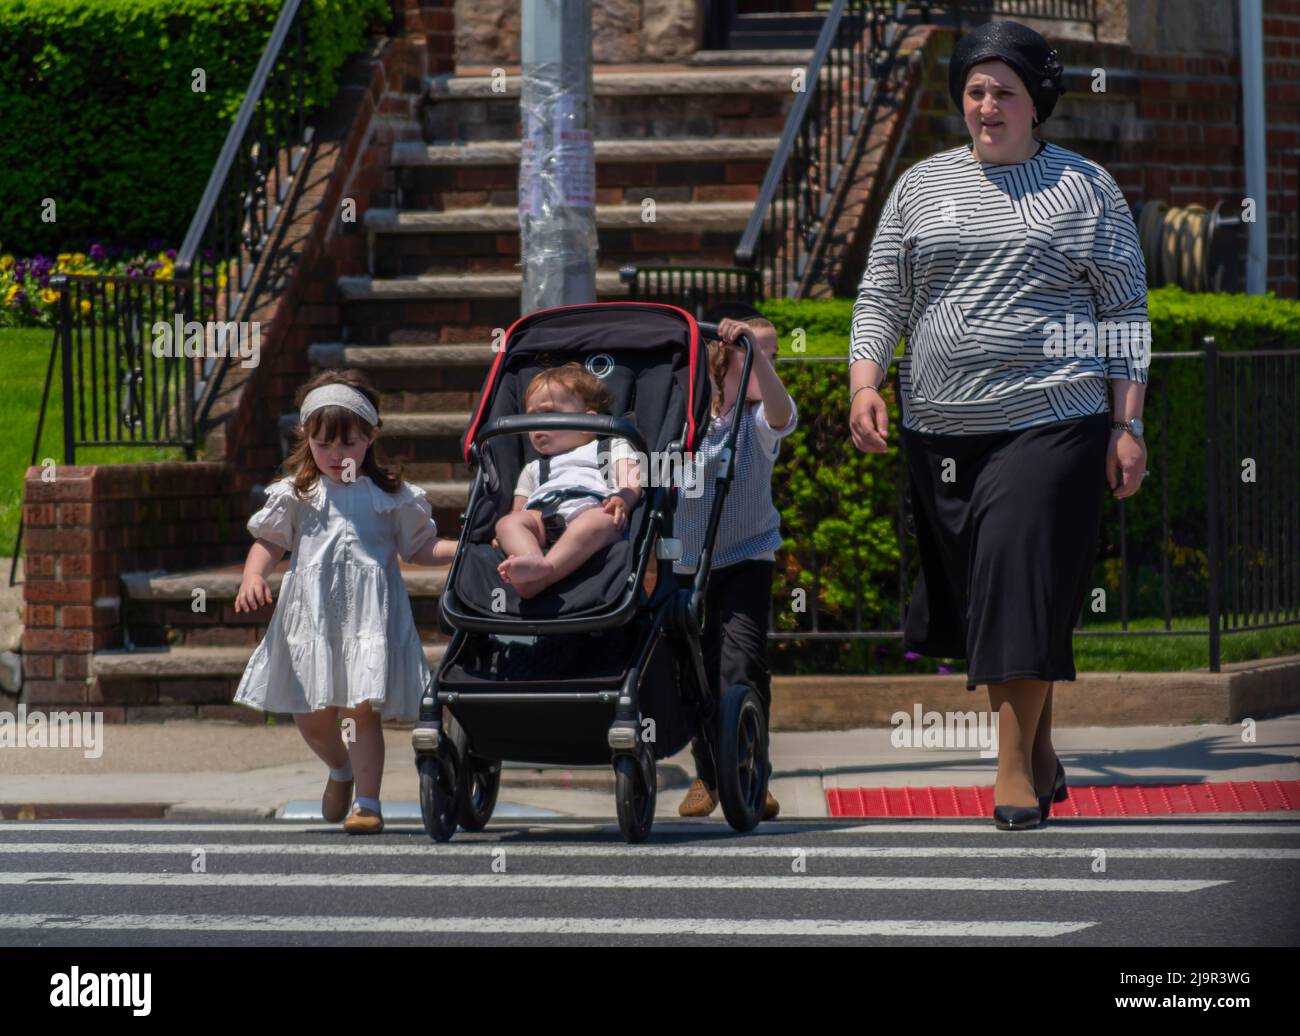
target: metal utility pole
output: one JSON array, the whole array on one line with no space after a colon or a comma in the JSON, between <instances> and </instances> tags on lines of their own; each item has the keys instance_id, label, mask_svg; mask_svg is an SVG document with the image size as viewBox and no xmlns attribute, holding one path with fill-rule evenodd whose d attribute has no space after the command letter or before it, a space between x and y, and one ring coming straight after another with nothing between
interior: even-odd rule
<instances>
[{"instance_id":1,"label":"metal utility pole","mask_svg":"<svg viewBox=\"0 0 1300 1036\"><path fill-rule=\"evenodd\" d=\"M597 242L595 219L595 176L592 123L591 0L523 0L521 53L523 72L521 95L522 150L519 177L519 213L522 267L521 314L554 306L592 302L596 299L595 275Z\"/></svg>"},{"instance_id":2,"label":"metal utility pole","mask_svg":"<svg viewBox=\"0 0 1300 1036\"><path fill-rule=\"evenodd\" d=\"M1241 70L1244 118L1243 137L1245 164L1246 196L1255 201L1255 221L1248 224L1247 282L1246 293L1254 295L1263 295L1267 289L1268 244L1267 167L1262 13L1261 0L1240 0L1239 19L1241 42Z\"/></svg>"}]
</instances>

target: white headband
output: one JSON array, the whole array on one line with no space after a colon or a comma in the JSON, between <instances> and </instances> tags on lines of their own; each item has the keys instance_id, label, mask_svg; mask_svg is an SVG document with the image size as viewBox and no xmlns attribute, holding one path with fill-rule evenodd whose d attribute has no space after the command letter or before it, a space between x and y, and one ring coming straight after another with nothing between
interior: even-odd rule
<instances>
[{"instance_id":1,"label":"white headband","mask_svg":"<svg viewBox=\"0 0 1300 1036\"><path fill-rule=\"evenodd\" d=\"M376 409L362 393L346 385L336 383L321 386L309 392L304 399L299 411L300 423L304 425L312 412L326 406L341 406L357 414L373 427L379 426L379 419Z\"/></svg>"}]
</instances>

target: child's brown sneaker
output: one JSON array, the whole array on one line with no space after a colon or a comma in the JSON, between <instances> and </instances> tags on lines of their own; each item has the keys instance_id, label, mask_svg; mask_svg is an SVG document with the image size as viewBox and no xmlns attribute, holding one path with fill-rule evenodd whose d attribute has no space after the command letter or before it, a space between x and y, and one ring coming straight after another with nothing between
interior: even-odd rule
<instances>
[{"instance_id":1,"label":"child's brown sneaker","mask_svg":"<svg viewBox=\"0 0 1300 1036\"><path fill-rule=\"evenodd\" d=\"M332 823L336 823L344 819L347 814L348 808L352 800L354 781L338 781L331 778L327 782L322 798L322 815L325 821Z\"/></svg>"},{"instance_id":2,"label":"child's brown sneaker","mask_svg":"<svg viewBox=\"0 0 1300 1036\"><path fill-rule=\"evenodd\" d=\"M690 787L678 810L680 817L708 817L718 805L718 799L714 790L710 788L700 779L696 779Z\"/></svg>"},{"instance_id":3,"label":"child's brown sneaker","mask_svg":"<svg viewBox=\"0 0 1300 1036\"><path fill-rule=\"evenodd\" d=\"M343 826L346 833L354 835L371 834L380 834L384 827L382 818L379 814L360 806L356 806L350 816L344 821Z\"/></svg>"},{"instance_id":4,"label":"child's brown sneaker","mask_svg":"<svg viewBox=\"0 0 1300 1036\"><path fill-rule=\"evenodd\" d=\"M774 819L779 815L780 807L778 802L769 790L766 795L766 799L763 812L762 819L766 821Z\"/></svg>"}]
</instances>

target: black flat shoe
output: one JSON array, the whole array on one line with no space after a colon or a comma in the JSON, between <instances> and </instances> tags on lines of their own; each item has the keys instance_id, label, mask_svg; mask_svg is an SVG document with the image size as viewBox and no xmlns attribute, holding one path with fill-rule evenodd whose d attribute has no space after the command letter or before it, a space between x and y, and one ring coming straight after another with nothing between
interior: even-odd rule
<instances>
[{"instance_id":1,"label":"black flat shoe","mask_svg":"<svg viewBox=\"0 0 1300 1036\"><path fill-rule=\"evenodd\" d=\"M1047 819L1050 813L1052 803L1062 802L1068 798L1068 788L1066 784L1065 772L1062 764L1058 757L1058 764L1052 791L1047 795L1039 798L1039 809L1043 820Z\"/></svg>"},{"instance_id":2,"label":"black flat shoe","mask_svg":"<svg viewBox=\"0 0 1300 1036\"><path fill-rule=\"evenodd\" d=\"M1005 806L994 805L994 818L996 826L999 830L1024 830L1036 827L1041 823L1042 813L1037 807Z\"/></svg>"}]
</instances>

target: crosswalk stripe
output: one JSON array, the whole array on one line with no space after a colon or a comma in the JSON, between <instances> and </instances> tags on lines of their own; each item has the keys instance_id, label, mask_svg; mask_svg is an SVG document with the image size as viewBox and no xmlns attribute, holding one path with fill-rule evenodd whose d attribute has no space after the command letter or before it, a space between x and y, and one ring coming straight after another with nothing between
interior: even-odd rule
<instances>
[{"instance_id":1,"label":"crosswalk stripe","mask_svg":"<svg viewBox=\"0 0 1300 1036\"><path fill-rule=\"evenodd\" d=\"M144 931L384 934L444 934L652 936L731 936L856 937L1051 938L1092 928L1097 922L886 920L858 921L823 919L740 920L729 918L686 918L664 919L613 917L384 917L237 915L164 915L136 914L67 916L42 914L0 914L0 930L81 931Z\"/></svg>"},{"instance_id":2,"label":"crosswalk stripe","mask_svg":"<svg viewBox=\"0 0 1300 1036\"><path fill-rule=\"evenodd\" d=\"M0 845L7 833L55 832L96 833L236 832L251 833L339 833L339 825L320 822L281 821L241 823L234 822L142 821L0 821ZM1239 821L1210 820L1197 824L1174 823L1155 819L1099 822L1071 818L1054 820L1029 836L1036 838L1052 835L1094 836L1100 834L1151 835L1247 835L1300 836L1300 825L1292 823L1255 823ZM878 833L938 834L1007 836L989 821L971 822L896 821L840 827L830 826L838 822L822 819L799 823L781 821L764 823L756 831L757 835L785 834L806 831L851 835ZM533 829L558 832L592 832L615 829L613 821L566 823L541 820L494 823L487 833ZM717 824L657 822L653 831L687 832L703 837L720 837ZM420 824L387 824L384 831L391 834L424 834ZM723 828L721 836L730 837L733 833Z\"/></svg>"},{"instance_id":3,"label":"crosswalk stripe","mask_svg":"<svg viewBox=\"0 0 1300 1036\"><path fill-rule=\"evenodd\" d=\"M1091 859L1100 847L1112 859L1159 860L1300 860L1300 848L1222 847L1128 847L896 846L763 846L734 845L719 846L533 845L483 841L457 844L391 844L371 841L336 844L257 843L204 843L196 839L192 842L51 842L12 844L0 843L0 855L189 855L199 849L214 855L296 856L351 858L369 856L478 858L504 853L509 857L542 858L603 858L633 860L640 858L724 859L790 859L796 852L810 859Z\"/></svg>"},{"instance_id":4,"label":"crosswalk stripe","mask_svg":"<svg viewBox=\"0 0 1300 1036\"><path fill-rule=\"evenodd\" d=\"M1136 819L1128 821L1099 823L1084 819L1066 818L1059 821L1052 817L1047 825L1032 832L1032 837L1055 835L1093 836L1099 834L1152 835L1300 835L1300 826L1288 823L1249 823L1233 821L1209 820L1201 824L1170 823L1154 819ZM919 822L864 824L829 829L839 835L855 835L888 832L964 834L985 834L1001 837L1006 836L989 821L974 824L939 824Z\"/></svg>"},{"instance_id":5,"label":"crosswalk stripe","mask_svg":"<svg viewBox=\"0 0 1300 1036\"><path fill-rule=\"evenodd\" d=\"M1014 891L1180 893L1195 892L1232 882L1222 880L1093 878L963 877L764 875L657 875L547 874L531 875L489 874L358 873L294 874L272 873L0 872L0 886L65 888L78 886L223 887L285 888L316 887L431 889L453 888L571 890L671 890L675 892L710 890L829 891L902 891L931 890L1009 892Z\"/></svg>"}]
</instances>

